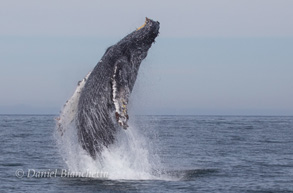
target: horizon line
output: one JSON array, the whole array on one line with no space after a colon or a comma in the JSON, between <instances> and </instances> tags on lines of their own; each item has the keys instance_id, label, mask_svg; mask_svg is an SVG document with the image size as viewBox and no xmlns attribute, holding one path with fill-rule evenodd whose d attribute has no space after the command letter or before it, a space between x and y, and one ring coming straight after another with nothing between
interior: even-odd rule
<instances>
[{"instance_id":1,"label":"horizon line","mask_svg":"<svg viewBox=\"0 0 293 193\"><path fill-rule=\"evenodd\" d=\"M136 114L133 116L243 116L250 117L254 116L255 117L293 117L293 115L264 115L266 114L260 115L261 114L257 115L250 114L252 115L246 114ZM40 114L34 113L0 113L0 116L14 116L12 115L19 116L47 116L45 115L52 116L58 116L61 114L43 113L38 113Z\"/></svg>"}]
</instances>

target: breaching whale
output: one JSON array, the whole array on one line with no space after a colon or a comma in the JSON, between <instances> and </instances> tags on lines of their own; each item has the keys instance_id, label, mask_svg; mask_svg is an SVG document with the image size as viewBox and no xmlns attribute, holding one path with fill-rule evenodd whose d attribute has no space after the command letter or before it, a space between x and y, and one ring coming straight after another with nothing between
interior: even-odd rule
<instances>
[{"instance_id":1,"label":"breaching whale","mask_svg":"<svg viewBox=\"0 0 293 193\"><path fill-rule=\"evenodd\" d=\"M70 121L74 122L77 128L78 140L84 150L88 152L93 159L105 148L114 143L115 139L115 134L120 128L127 129L127 123L128 119L127 106L130 95L133 89L141 62L147 55L148 51L155 40L159 33L159 22L146 18L144 25L138 28L114 45L109 47L96 66L79 84L74 95L67 103L73 102L76 105L70 109L65 106L59 120L59 130L65 130L62 127L62 116L66 113L70 114Z\"/></svg>"}]
</instances>

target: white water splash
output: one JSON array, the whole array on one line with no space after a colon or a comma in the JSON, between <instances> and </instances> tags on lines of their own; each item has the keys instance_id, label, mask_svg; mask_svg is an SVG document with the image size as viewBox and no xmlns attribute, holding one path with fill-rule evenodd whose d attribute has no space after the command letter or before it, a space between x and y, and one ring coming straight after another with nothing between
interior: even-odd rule
<instances>
[{"instance_id":1,"label":"white water splash","mask_svg":"<svg viewBox=\"0 0 293 193\"><path fill-rule=\"evenodd\" d=\"M88 74L86 78L81 81L73 95L68 101L64 107L57 123L57 128L56 132L57 142L61 154L69 170L76 172L87 172L89 171L93 173L100 172L107 173L110 180L111 179L147 180L152 179L162 179L158 171L160 171L160 162L157 156L152 154L151 146L147 139L143 136L135 126L133 122L129 122L129 128L126 130L121 129L117 134L115 143L104 149L100 156L95 160L82 148L78 141L77 132L77 128L75 122L78 100L82 89L89 74Z\"/></svg>"}]
</instances>

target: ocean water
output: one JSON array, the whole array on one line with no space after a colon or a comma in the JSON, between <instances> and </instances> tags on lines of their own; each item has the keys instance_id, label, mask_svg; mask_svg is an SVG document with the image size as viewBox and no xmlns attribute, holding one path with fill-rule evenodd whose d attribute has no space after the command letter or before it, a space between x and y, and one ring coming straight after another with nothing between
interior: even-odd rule
<instances>
[{"instance_id":1,"label":"ocean water","mask_svg":"<svg viewBox=\"0 0 293 193\"><path fill-rule=\"evenodd\" d=\"M74 131L69 136L58 136L55 126L55 115L0 115L0 135L1 139L0 154L0 192L137 192L275 192L293 192L293 117L261 116L141 116L131 117L132 121L131 126L126 134L119 134L119 139L115 147L109 148L101 159L103 164L95 166L99 162L93 162L87 155L79 156L80 152L70 147L78 147L73 135ZM64 176L62 172L77 169L82 168L91 170L97 169L108 174L103 177L72 177ZM53 172L51 176L37 176L42 172Z\"/></svg>"}]
</instances>

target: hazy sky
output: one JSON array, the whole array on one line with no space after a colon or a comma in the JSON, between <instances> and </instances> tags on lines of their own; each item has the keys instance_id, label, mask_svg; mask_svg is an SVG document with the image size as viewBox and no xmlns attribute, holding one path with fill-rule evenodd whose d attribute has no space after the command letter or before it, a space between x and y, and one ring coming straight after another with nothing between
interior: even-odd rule
<instances>
[{"instance_id":1,"label":"hazy sky","mask_svg":"<svg viewBox=\"0 0 293 193\"><path fill-rule=\"evenodd\" d=\"M0 113L57 113L73 92L78 80L82 79L96 64L108 47L143 24L146 16L161 22L160 34L141 67L132 97L131 107L136 114L208 114L255 115L293 115L293 10L293 1L289 0L222 0L218 0L146 1L128 0L124 1L94 0L84 1L70 0L31 1L10 0L1 2L0 11L0 86L1 90L0 101Z\"/></svg>"}]
</instances>

